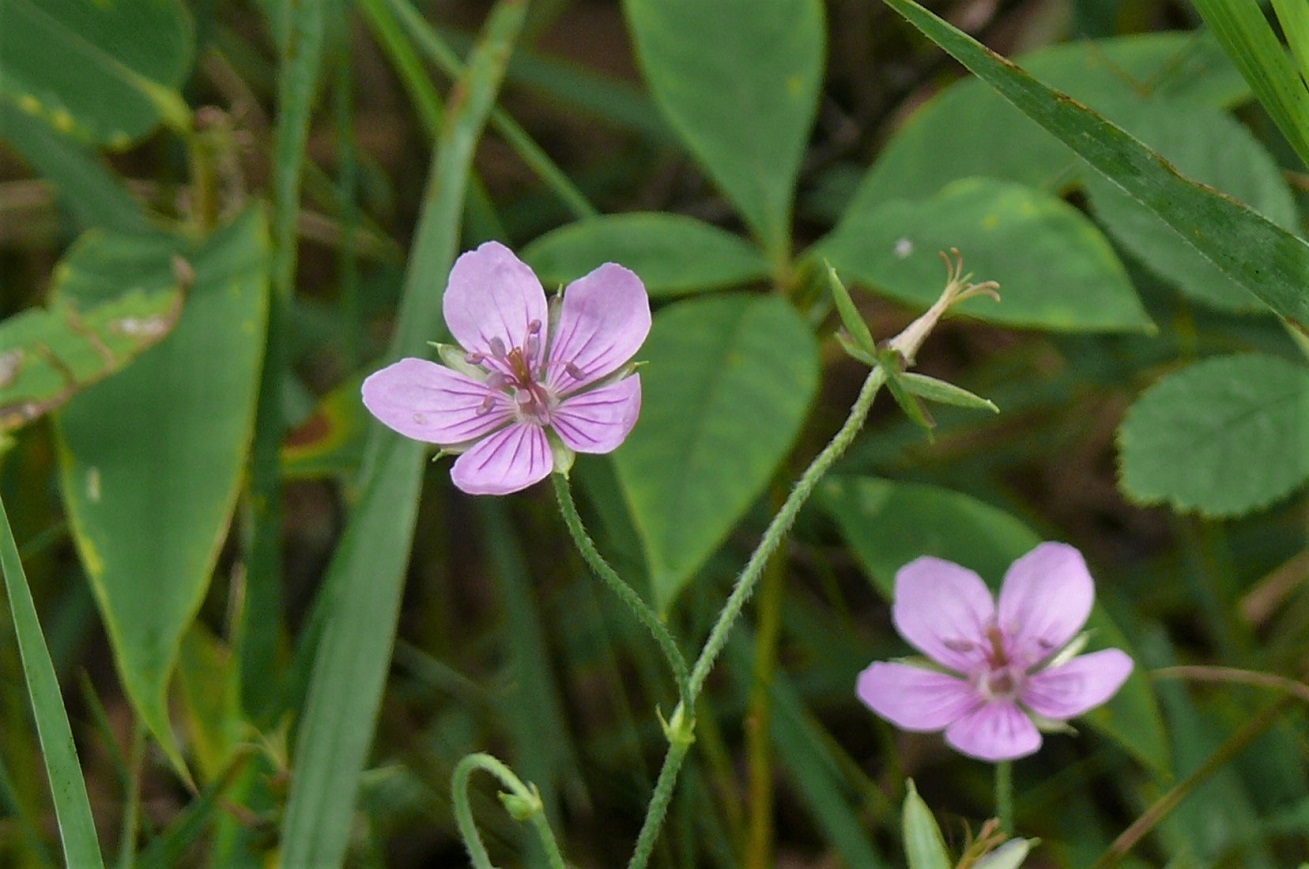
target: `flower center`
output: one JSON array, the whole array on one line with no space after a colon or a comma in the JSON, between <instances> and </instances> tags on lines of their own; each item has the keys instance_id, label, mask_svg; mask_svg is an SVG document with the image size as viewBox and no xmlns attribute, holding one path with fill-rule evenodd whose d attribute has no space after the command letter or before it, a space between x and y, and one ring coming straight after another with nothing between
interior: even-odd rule
<instances>
[{"instance_id":1,"label":"flower center","mask_svg":"<svg viewBox=\"0 0 1309 869\"><path fill-rule=\"evenodd\" d=\"M522 347L507 348L500 337L492 337L489 342L490 360L485 354L478 352L469 353L465 358L472 364L480 365L489 370L485 383L490 388L506 393L514 400L518 418L543 426L550 425L551 412L557 401L544 384L541 367L537 361L540 355L542 324L538 319L529 323L527 336ZM489 395L478 410L479 414L489 412L495 403Z\"/></svg>"},{"instance_id":2,"label":"flower center","mask_svg":"<svg viewBox=\"0 0 1309 869\"><path fill-rule=\"evenodd\" d=\"M1007 700L1016 697L1026 675L1024 668L1010 660L1005 648L1004 634L998 626L993 624L986 629L986 638L990 645L986 658L986 667L975 676L976 688L985 700Z\"/></svg>"}]
</instances>

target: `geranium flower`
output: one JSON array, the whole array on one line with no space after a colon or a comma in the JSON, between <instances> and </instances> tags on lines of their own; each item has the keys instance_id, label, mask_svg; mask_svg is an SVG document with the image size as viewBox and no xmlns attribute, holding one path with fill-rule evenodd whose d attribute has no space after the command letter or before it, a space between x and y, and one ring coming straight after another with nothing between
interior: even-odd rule
<instances>
[{"instance_id":1,"label":"geranium flower","mask_svg":"<svg viewBox=\"0 0 1309 869\"><path fill-rule=\"evenodd\" d=\"M1132 659L1119 649L1109 649L1077 656L1087 637L1074 638L1090 614L1094 596L1093 582L1082 556L1070 545L1047 542L1018 559L1006 573L997 603L978 574L951 562L925 555L897 572L892 618L899 633L931 661L875 662L858 676L857 695L871 710L904 730L927 732L944 730L946 742L962 753L986 761L1009 760L1034 753L1041 745L1040 729L1062 729L1064 722L1105 702L1117 692L1132 670Z\"/></svg>"},{"instance_id":2,"label":"geranium flower","mask_svg":"<svg viewBox=\"0 0 1309 869\"><path fill-rule=\"evenodd\" d=\"M489 242L457 258L442 302L446 324L461 347L439 347L443 364L407 357L369 376L362 385L363 404L384 424L407 437L439 445L444 453L460 453L450 472L456 486L471 494L507 494L529 487L555 471L567 472L575 452L608 453L620 445L636 423L641 401L641 383L629 362L646 338L651 324L648 296L640 279L627 268L609 262L567 286L560 297L548 302L540 282L530 268L500 243Z\"/></svg>"}]
</instances>

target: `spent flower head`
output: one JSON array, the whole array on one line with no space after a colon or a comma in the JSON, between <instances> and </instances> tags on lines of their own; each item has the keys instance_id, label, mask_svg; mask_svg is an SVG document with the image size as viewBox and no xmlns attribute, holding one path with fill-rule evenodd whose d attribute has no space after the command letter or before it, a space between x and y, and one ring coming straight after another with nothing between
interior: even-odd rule
<instances>
[{"instance_id":1,"label":"spent flower head","mask_svg":"<svg viewBox=\"0 0 1309 869\"><path fill-rule=\"evenodd\" d=\"M1134 667L1131 658L1117 648L1077 656L1086 636L1076 637L1090 613L1094 598L1093 580L1079 551L1067 544L1046 542L1017 560L1007 571L997 602L978 574L952 562L928 556L918 558L897 572L892 618L899 633L930 660L875 662L859 675L857 695L871 710L904 730L927 732L944 730L946 742L962 753L986 761L1010 760L1034 753L1041 744L1040 729L1060 729L1065 721L1104 703L1117 692Z\"/></svg>"},{"instance_id":2,"label":"spent flower head","mask_svg":"<svg viewBox=\"0 0 1309 869\"><path fill-rule=\"evenodd\" d=\"M627 268L609 262L567 286L561 296L548 301L537 276L504 245L489 241L455 261L443 300L444 320L460 347L439 347L443 364L407 357L370 375L362 385L363 404L384 424L407 437L439 445L443 452L460 454L450 473L456 486L471 494L509 494L541 481L553 471L567 472L575 452L608 453L620 445L634 426L640 409L641 384L630 362L652 325L648 297L641 280Z\"/></svg>"}]
</instances>

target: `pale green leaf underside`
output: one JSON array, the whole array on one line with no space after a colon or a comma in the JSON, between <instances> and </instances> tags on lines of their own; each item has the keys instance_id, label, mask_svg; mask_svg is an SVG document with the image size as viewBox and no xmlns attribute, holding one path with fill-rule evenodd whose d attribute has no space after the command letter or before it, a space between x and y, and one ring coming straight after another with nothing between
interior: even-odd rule
<instances>
[{"instance_id":1,"label":"pale green leaf underside","mask_svg":"<svg viewBox=\"0 0 1309 869\"><path fill-rule=\"evenodd\" d=\"M1140 396L1129 411L1119 431L1121 484L1129 496L1140 503L1167 503L1180 510L1196 511L1215 516L1233 516L1263 507L1299 488L1309 476L1309 368L1273 357L1249 354L1211 358L1165 377Z\"/></svg>"},{"instance_id":2,"label":"pale green leaf underside","mask_svg":"<svg viewBox=\"0 0 1309 869\"><path fill-rule=\"evenodd\" d=\"M539 238L522 250L521 256L535 271L548 290L581 277L604 263L615 262L634 270L652 296L683 294L734 286L761 280L769 276L769 265L758 249L735 235L710 224L683 215L644 212L611 215L570 223Z\"/></svg>"},{"instance_id":3,"label":"pale green leaf underside","mask_svg":"<svg viewBox=\"0 0 1309 869\"><path fill-rule=\"evenodd\" d=\"M615 467L646 554L656 608L664 611L760 495L793 444L819 382L817 344L805 323L789 304L773 296L725 295L686 301L661 310L639 358L648 363L640 369L643 391L641 419L627 441L614 455Z\"/></svg>"},{"instance_id":4,"label":"pale green leaf underside","mask_svg":"<svg viewBox=\"0 0 1309 869\"><path fill-rule=\"evenodd\" d=\"M827 259L847 282L860 284L888 297L923 308L933 304L947 276L939 253L956 247L963 254L965 269L977 280L998 280L1002 302L982 296L959 305L959 311L990 322L1067 331L1148 331L1153 327L1107 239L1084 215L1057 197L1014 183L984 178L956 181L927 201L896 200L848 213L834 231L817 245L813 255Z\"/></svg>"}]
</instances>

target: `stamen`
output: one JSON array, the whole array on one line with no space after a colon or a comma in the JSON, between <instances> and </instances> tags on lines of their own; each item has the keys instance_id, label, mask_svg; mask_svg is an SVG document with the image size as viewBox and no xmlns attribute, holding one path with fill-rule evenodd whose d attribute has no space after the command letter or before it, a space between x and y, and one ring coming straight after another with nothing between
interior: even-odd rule
<instances>
[{"instance_id":1,"label":"stamen","mask_svg":"<svg viewBox=\"0 0 1309 869\"><path fill-rule=\"evenodd\" d=\"M489 342L489 348L493 356L497 359L503 360L506 356L506 348L504 342L500 337L496 336L491 338Z\"/></svg>"},{"instance_id":2,"label":"stamen","mask_svg":"<svg viewBox=\"0 0 1309 869\"><path fill-rule=\"evenodd\" d=\"M570 376L576 380L581 380L585 377L583 370L571 361L565 364L565 370Z\"/></svg>"},{"instance_id":3,"label":"stamen","mask_svg":"<svg viewBox=\"0 0 1309 869\"><path fill-rule=\"evenodd\" d=\"M496 371L488 375L485 384L488 388L496 390L503 390L508 384L508 377L501 372ZM487 401L492 400L488 396Z\"/></svg>"},{"instance_id":4,"label":"stamen","mask_svg":"<svg viewBox=\"0 0 1309 869\"><path fill-rule=\"evenodd\" d=\"M475 413L475 415L480 416L489 412L494 407L494 401L493 397L488 395L483 400L481 404Z\"/></svg>"},{"instance_id":5,"label":"stamen","mask_svg":"<svg viewBox=\"0 0 1309 869\"><path fill-rule=\"evenodd\" d=\"M470 364L475 365L479 365L486 359L485 354L477 351L466 353L465 360Z\"/></svg>"},{"instance_id":6,"label":"stamen","mask_svg":"<svg viewBox=\"0 0 1309 869\"><path fill-rule=\"evenodd\" d=\"M975 648L975 644L969 641L960 639L948 639L943 642L946 648L957 653L966 653L971 651Z\"/></svg>"}]
</instances>

